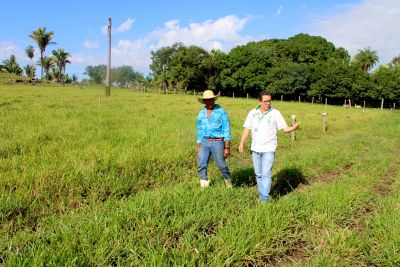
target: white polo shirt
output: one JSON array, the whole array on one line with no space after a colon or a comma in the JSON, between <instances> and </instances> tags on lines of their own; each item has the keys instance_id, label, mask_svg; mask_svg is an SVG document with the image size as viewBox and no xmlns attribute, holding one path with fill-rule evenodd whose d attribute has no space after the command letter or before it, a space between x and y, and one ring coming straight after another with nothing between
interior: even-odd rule
<instances>
[{"instance_id":1,"label":"white polo shirt","mask_svg":"<svg viewBox=\"0 0 400 267\"><path fill-rule=\"evenodd\" d=\"M258 107L250 111L247 117L243 126L251 131L252 139L251 150L257 152L275 152L277 147L277 131L287 127L287 125L282 115L278 110L271 108L262 115L258 105Z\"/></svg>"}]
</instances>

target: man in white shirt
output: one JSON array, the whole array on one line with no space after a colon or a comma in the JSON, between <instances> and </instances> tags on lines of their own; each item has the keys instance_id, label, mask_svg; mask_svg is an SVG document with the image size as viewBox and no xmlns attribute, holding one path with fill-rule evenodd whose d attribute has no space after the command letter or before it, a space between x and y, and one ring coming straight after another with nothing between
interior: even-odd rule
<instances>
[{"instance_id":1,"label":"man in white shirt","mask_svg":"<svg viewBox=\"0 0 400 267\"><path fill-rule=\"evenodd\" d=\"M251 130L252 140L251 147L254 169L261 203L264 203L268 201L272 182L272 170L276 148L277 148L277 131L281 130L286 133L297 130L300 124L296 123L292 127L288 127L283 117L279 111L271 107L272 97L270 91L262 91L258 98L259 106L249 112L244 124L244 128L239 147L239 152L244 153L244 144Z\"/></svg>"}]
</instances>

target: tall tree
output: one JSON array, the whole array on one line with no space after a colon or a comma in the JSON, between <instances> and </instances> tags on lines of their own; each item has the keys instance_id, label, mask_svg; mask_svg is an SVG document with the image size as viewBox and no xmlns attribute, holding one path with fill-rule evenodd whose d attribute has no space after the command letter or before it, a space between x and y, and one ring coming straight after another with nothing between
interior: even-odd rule
<instances>
[{"instance_id":1,"label":"tall tree","mask_svg":"<svg viewBox=\"0 0 400 267\"><path fill-rule=\"evenodd\" d=\"M65 72L66 64L70 63L70 61L68 59L71 55L68 53L64 51L64 49L59 48L58 50L54 50L52 51L54 63L58 68L58 81L61 82L62 82L62 77Z\"/></svg>"},{"instance_id":2,"label":"tall tree","mask_svg":"<svg viewBox=\"0 0 400 267\"><path fill-rule=\"evenodd\" d=\"M354 57L352 63L360 68L364 71L367 72L374 67L374 66L379 60L379 58L376 51L370 50L372 49L368 47L361 50L357 50L359 51Z\"/></svg>"},{"instance_id":3,"label":"tall tree","mask_svg":"<svg viewBox=\"0 0 400 267\"><path fill-rule=\"evenodd\" d=\"M84 74L88 76L90 79L90 81L95 83L96 84L100 84L104 81L105 81L107 65L98 65L94 66L88 65L90 66L86 66Z\"/></svg>"},{"instance_id":4,"label":"tall tree","mask_svg":"<svg viewBox=\"0 0 400 267\"><path fill-rule=\"evenodd\" d=\"M36 69L37 68L33 65L28 65L24 66L24 69L27 76L28 77L31 79L34 78Z\"/></svg>"},{"instance_id":5,"label":"tall tree","mask_svg":"<svg viewBox=\"0 0 400 267\"><path fill-rule=\"evenodd\" d=\"M54 65L55 65L52 57L49 57L45 56L40 60L39 58L38 65L40 65L42 67L45 74L45 78L48 79L50 78L49 73L50 69L54 67Z\"/></svg>"},{"instance_id":6,"label":"tall tree","mask_svg":"<svg viewBox=\"0 0 400 267\"><path fill-rule=\"evenodd\" d=\"M34 56L34 50L33 46L29 45L25 50L25 52L27 56L31 61L31 63Z\"/></svg>"},{"instance_id":7,"label":"tall tree","mask_svg":"<svg viewBox=\"0 0 400 267\"><path fill-rule=\"evenodd\" d=\"M46 27L42 27L44 28L40 28L30 34L29 37L36 41L38 47L40 51L40 62L42 62L43 57L43 53L44 53L47 46L51 44L55 44L56 43L51 41L54 35L54 34L51 30L50 32L46 32ZM41 72L41 80L43 77L43 67L42 65Z\"/></svg>"},{"instance_id":8,"label":"tall tree","mask_svg":"<svg viewBox=\"0 0 400 267\"><path fill-rule=\"evenodd\" d=\"M206 87L206 78L204 74L203 61L209 56L207 51L200 47L196 46L188 46L190 47L185 47L176 52L171 62L172 68L172 74L175 82L179 89L183 89L185 92L189 89L204 90Z\"/></svg>"},{"instance_id":9,"label":"tall tree","mask_svg":"<svg viewBox=\"0 0 400 267\"><path fill-rule=\"evenodd\" d=\"M168 87L170 83L173 83L171 69L172 67L171 62L175 55L179 50L183 49L184 45L181 43L176 43L171 46L163 47L155 51L151 51L151 57L152 63L150 64L150 68L152 72L154 79L157 83L162 85Z\"/></svg>"}]
</instances>

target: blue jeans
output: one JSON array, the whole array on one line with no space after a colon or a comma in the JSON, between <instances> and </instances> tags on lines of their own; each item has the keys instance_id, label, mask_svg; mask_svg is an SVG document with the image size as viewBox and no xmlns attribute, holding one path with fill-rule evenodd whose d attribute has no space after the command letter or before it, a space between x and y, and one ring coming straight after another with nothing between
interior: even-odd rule
<instances>
[{"instance_id":1,"label":"blue jeans","mask_svg":"<svg viewBox=\"0 0 400 267\"><path fill-rule=\"evenodd\" d=\"M198 155L198 164L197 171L199 176L201 180L208 180L207 171L209 160L212 154L213 158L217 165L225 180L230 178L230 173L224 157L224 149L225 145L223 140L214 141L210 141L206 139L203 139L200 144L200 147Z\"/></svg>"},{"instance_id":2,"label":"blue jeans","mask_svg":"<svg viewBox=\"0 0 400 267\"><path fill-rule=\"evenodd\" d=\"M271 188L272 180L272 171L274 160L275 152L256 152L252 151L252 156L255 174L256 176L257 184L261 202L265 202L268 201Z\"/></svg>"}]
</instances>

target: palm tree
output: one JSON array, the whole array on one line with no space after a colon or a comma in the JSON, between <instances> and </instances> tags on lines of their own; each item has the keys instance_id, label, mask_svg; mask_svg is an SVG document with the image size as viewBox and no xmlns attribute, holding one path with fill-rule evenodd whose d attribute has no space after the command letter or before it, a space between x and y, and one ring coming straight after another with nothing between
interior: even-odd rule
<instances>
[{"instance_id":1,"label":"palm tree","mask_svg":"<svg viewBox=\"0 0 400 267\"><path fill-rule=\"evenodd\" d=\"M68 53L64 51L65 50L60 48L57 50L53 50L52 52L54 61L59 70L58 75L59 73L58 81L61 82L61 78L63 74L64 73L65 73L66 64L70 63L71 62L67 59L72 56Z\"/></svg>"},{"instance_id":2,"label":"palm tree","mask_svg":"<svg viewBox=\"0 0 400 267\"><path fill-rule=\"evenodd\" d=\"M29 59L30 57L31 63L34 56L34 50L33 46L29 45L25 50L25 52L28 57Z\"/></svg>"},{"instance_id":3,"label":"palm tree","mask_svg":"<svg viewBox=\"0 0 400 267\"><path fill-rule=\"evenodd\" d=\"M39 64L42 68L45 74L46 79L50 78L49 77L48 72L49 74L50 69L55 65L53 61L52 57L49 57L45 56L40 60L38 62L38 66Z\"/></svg>"},{"instance_id":4,"label":"palm tree","mask_svg":"<svg viewBox=\"0 0 400 267\"><path fill-rule=\"evenodd\" d=\"M30 34L29 37L36 41L40 51L40 62L42 62L43 57L43 53L44 53L47 46L47 45L51 44L55 44L55 42L51 42L52 39L54 34L53 32L46 32L46 27L42 27L44 28L40 28ZM41 80L43 76L43 67L42 65L41 72Z\"/></svg>"},{"instance_id":5,"label":"palm tree","mask_svg":"<svg viewBox=\"0 0 400 267\"><path fill-rule=\"evenodd\" d=\"M354 57L352 63L362 69L363 71L368 72L379 60L379 58L376 51L371 50L371 48L367 47L369 48L365 48L362 50L358 50L359 52Z\"/></svg>"},{"instance_id":6,"label":"palm tree","mask_svg":"<svg viewBox=\"0 0 400 267\"><path fill-rule=\"evenodd\" d=\"M391 62L392 65L396 67L399 66L400 66L400 56L397 56L393 58Z\"/></svg>"},{"instance_id":7,"label":"palm tree","mask_svg":"<svg viewBox=\"0 0 400 267\"><path fill-rule=\"evenodd\" d=\"M36 67L33 65L26 65L24 68L26 74L28 78L33 79L35 75Z\"/></svg>"},{"instance_id":8,"label":"palm tree","mask_svg":"<svg viewBox=\"0 0 400 267\"><path fill-rule=\"evenodd\" d=\"M23 70L22 69L19 65L16 60L16 57L13 55L11 55L9 59L3 61L4 65L4 68L7 72L16 74L17 75L21 75Z\"/></svg>"}]
</instances>

